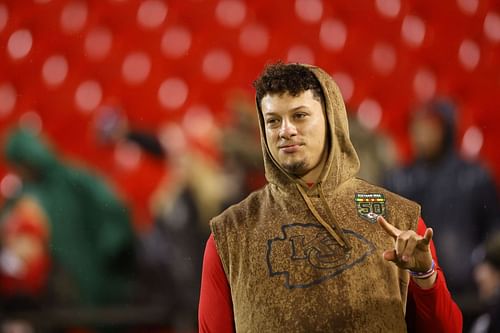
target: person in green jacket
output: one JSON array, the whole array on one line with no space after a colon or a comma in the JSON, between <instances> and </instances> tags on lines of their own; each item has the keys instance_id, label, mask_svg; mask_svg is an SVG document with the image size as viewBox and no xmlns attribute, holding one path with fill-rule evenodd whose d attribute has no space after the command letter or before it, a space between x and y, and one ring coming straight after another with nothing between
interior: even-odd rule
<instances>
[{"instance_id":1,"label":"person in green jacket","mask_svg":"<svg viewBox=\"0 0 500 333\"><path fill-rule=\"evenodd\" d=\"M48 221L50 254L54 272L48 280L54 290L52 301L59 305L101 306L115 304L126 301L131 293L134 262L135 237L128 208L101 178L82 168L70 165L57 158L55 153L43 139L26 129L15 129L7 136L4 149L5 158L22 179L22 189L0 209L2 215L6 214L21 200L27 197L38 203Z\"/></svg>"}]
</instances>

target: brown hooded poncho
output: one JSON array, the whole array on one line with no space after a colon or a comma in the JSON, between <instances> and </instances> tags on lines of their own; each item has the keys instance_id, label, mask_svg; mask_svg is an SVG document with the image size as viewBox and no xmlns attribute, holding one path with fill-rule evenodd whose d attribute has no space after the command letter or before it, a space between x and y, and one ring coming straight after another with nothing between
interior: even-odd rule
<instances>
[{"instance_id":1,"label":"brown hooded poncho","mask_svg":"<svg viewBox=\"0 0 500 333\"><path fill-rule=\"evenodd\" d=\"M274 161L267 146L262 116L258 105L263 153L268 184L238 204L231 207L210 222L217 249L230 285L236 331L245 333L254 332L406 332L405 307L409 276L407 272L384 260L382 256L383 251L394 247L394 242L376 222L376 214L381 214L401 230L415 230L420 213L419 206L384 189L355 178L360 163L349 137L346 111L339 89L330 77L318 67L308 67L318 79L323 89L330 141L327 162L318 182L310 188L303 181L288 174Z\"/></svg>"}]
</instances>

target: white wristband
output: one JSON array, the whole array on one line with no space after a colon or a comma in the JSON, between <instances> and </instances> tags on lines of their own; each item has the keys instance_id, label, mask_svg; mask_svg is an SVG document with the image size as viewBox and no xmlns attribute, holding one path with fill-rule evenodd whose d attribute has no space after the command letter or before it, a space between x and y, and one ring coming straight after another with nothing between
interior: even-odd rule
<instances>
[{"instance_id":1,"label":"white wristband","mask_svg":"<svg viewBox=\"0 0 500 333\"><path fill-rule=\"evenodd\" d=\"M435 263L433 259L432 262L431 267L428 271L424 272L417 272L409 270L410 275L415 278L418 279L424 279L428 278L434 274L435 270Z\"/></svg>"}]
</instances>

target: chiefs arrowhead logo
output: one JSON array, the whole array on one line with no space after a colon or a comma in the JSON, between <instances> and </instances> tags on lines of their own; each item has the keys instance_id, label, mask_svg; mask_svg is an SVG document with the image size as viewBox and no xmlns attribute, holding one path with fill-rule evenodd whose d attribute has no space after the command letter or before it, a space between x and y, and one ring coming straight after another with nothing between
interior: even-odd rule
<instances>
[{"instance_id":1,"label":"chiefs arrowhead logo","mask_svg":"<svg viewBox=\"0 0 500 333\"><path fill-rule=\"evenodd\" d=\"M284 276L284 286L290 289L297 288L306 288L329 279L362 262L374 251L375 246L361 235L349 230L343 229L344 233L352 245L352 249L347 251L337 243L335 239L321 226L317 224L291 224L282 226L282 236L268 240L267 261L270 276Z\"/></svg>"}]
</instances>

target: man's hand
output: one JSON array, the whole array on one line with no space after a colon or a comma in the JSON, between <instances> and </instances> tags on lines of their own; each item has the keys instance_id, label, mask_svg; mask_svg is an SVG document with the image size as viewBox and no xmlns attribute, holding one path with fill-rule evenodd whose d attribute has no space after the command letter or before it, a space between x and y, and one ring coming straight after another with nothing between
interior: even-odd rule
<instances>
[{"instance_id":1,"label":"man's hand","mask_svg":"<svg viewBox=\"0 0 500 333\"><path fill-rule=\"evenodd\" d=\"M384 231L394 239L395 243L394 249L384 251L383 256L385 260L392 261L399 267L403 269L408 269L415 272L425 272L431 269L432 263L432 255L430 249L430 244L433 234L432 228L427 228L423 237L412 231L402 231L387 222L383 216L378 216L377 221ZM436 278L436 273L426 279L413 279L417 284L423 288L431 288Z\"/></svg>"}]
</instances>

